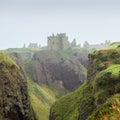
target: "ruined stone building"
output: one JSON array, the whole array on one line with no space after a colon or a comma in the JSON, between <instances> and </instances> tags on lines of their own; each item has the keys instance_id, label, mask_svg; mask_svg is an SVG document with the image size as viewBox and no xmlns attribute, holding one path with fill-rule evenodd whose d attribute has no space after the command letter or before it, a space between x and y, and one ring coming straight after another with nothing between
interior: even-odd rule
<instances>
[{"instance_id":1,"label":"ruined stone building","mask_svg":"<svg viewBox=\"0 0 120 120\"><path fill-rule=\"evenodd\" d=\"M92 50L96 49L94 50L99 50L104 48L110 45L111 43L111 41L109 40L105 40L105 43L97 44L89 44L86 40L83 46L85 48L94 49Z\"/></svg>"},{"instance_id":2,"label":"ruined stone building","mask_svg":"<svg viewBox=\"0 0 120 120\"><path fill-rule=\"evenodd\" d=\"M29 43L29 45L27 47L25 43L23 46L24 49L29 48L37 49L41 49L41 45L36 43Z\"/></svg>"},{"instance_id":3,"label":"ruined stone building","mask_svg":"<svg viewBox=\"0 0 120 120\"><path fill-rule=\"evenodd\" d=\"M38 48L38 44L36 43L30 43L28 47L29 48Z\"/></svg>"},{"instance_id":4,"label":"ruined stone building","mask_svg":"<svg viewBox=\"0 0 120 120\"><path fill-rule=\"evenodd\" d=\"M48 45L48 49L51 50L64 50L68 48L69 46L68 38L65 33L61 33L56 35L52 34L52 36L49 36L47 39Z\"/></svg>"},{"instance_id":5,"label":"ruined stone building","mask_svg":"<svg viewBox=\"0 0 120 120\"><path fill-rule=\"evenodd\" d=\"M28 46L28 48L36 48L34 49L38 48L36 49L41 48L41 45L36 44L38 43L30 43Z\"/></svg>"}]
</instances>

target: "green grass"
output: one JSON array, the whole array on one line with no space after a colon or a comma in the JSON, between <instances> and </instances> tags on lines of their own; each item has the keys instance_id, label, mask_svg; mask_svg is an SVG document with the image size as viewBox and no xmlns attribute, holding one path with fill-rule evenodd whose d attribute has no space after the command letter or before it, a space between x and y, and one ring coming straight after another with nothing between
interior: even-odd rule
<instances>
[{"instance_id":1,"label":"green grass","mask_svg":"<svg viewBox=\"0 0 120 120\"><path fill-rule=\"evenodd\" d=\"M35 114L38 119L39 120L48 120L49 118L49 114L50 108L52 105L58 98L59 97L66 93L65 91L55 87L52 87L52 88L46 85L42 84L43 85L38 85L38 84L30 80L28 80L28 87L30 98L31 104L33 108Z\"/></svg>"},{"instance_id":2,"label":"green grass","mask_svg":"<svg viewBox=\"0 0 120 120\"><path fill-rule=\"evenodd\" d=\"M106 48L107 49L116 49L120 50L120 42L115 42L111 44L111 45Z\"/></svg>"},{"instance_id":3,"label":"green grass","mask_svg":"<svg viewBox=\"0 0 120 120\"><path fill-rule=\"evenodd\" d=\"M97 105L100 105L105 102L107 98L108 98L112 95L116 93L119 93L120 89L120 65L119 65L115 64L117 65L112 65L106 69L97 74L93 81L92 80L94 94L95 98L95 101Z\"/></svg>"},{"instance_id":4,"label":"green grass","mask_svg":"<svg viewBox=\"0 0 120 120\"><path fill-rule=\"evenodd\" d=\"M84 84L78 89L74 92L68 94L61 98L52 106L51 110L52 116L55 116L56 117L55 120L77 120L79 117L79 108L81 105L82 110L81 114L85 114L83 113L87 112L85 111L89 109L90 112L93 108L90 105L92 101L93 97L92 96L91 85L87 86L86 82L85 84ZM85 96L83 100L83 98L84 94L86 97ZM86 107L86 108L84 107L85 105ZM85 92L86 91L88 92Z\"/></svg>"},{"instance_id":5,"label":"green grass","mask_svg":"<svg viewBox=\"0 0 120 120\"><path fill-rule=\"evenodd\" d=\"M119 76L120 68L120 64L114 64L116 65L112 65L105 70L105 72L112 72L112 76L113 75L117 77Z\"/></svg>"},{"instance_id":6,"label":"green grass","mask_svg":"<svg viewBox=\"0 0 120 120\"><path fill-rule=\"evenodd\" d=\"M87 120L120 120L120 94L116 94L111 97L101 106L95 111L91 114Z\"/></svg>"},{"instance_id":7,"label":"green grass","mask_svg":"<svg viewBox=\"0 0 120 120\"><path fill-rule=\"evenodd\" d=\"M38 120L48 120L49 115L49 111L52 104L56 101L56 97L54 92L45 85L40 86L36 83L32 81L28 80L28 85L30 98L31 104L35 113L36 117L37 115Z\"/></svg>"}]
</instances>

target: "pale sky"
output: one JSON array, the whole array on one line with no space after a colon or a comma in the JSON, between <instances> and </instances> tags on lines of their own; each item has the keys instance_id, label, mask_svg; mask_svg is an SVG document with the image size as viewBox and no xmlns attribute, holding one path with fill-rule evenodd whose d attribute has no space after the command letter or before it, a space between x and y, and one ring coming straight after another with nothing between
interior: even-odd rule
<instances>
[{"instance_id":1,"label":"pale sky","mask_svg":"<svg viewBox=\"0 0 120 120\"><path fill-rule=\"evenodd\" d=\"M72 41L73 38L76 38L77 43L81 43L82 45L86 39L89 43L94 44L103 42L106 40L116 41L120 41L120 0L0 0L0 49L22 47L24 43L28 45L31 42L35 43L39 43L43 46L47 44L47 36L49 36L53 33L66 33L69 38L69 41Z\"/></svg>"}]
</instances>

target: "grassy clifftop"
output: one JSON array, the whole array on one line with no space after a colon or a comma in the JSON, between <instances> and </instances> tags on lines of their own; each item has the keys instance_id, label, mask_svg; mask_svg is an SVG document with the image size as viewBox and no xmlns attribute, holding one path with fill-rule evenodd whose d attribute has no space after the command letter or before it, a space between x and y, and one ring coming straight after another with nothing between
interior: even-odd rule
<instances>
[{"instance_id":1,"label":"grassy clifftop","mask_svg":"<svg viewBox=\"0 0 120 120\"><path fill-rule=\"evenodd\" d=\"M106 48L107 49L116 49L120 50L120 42L115 42L111 44L111 45Z\"/></svg>"},{"instance_id":2,"label":"grassy clifftop","mask_svg":"<svg viewBox=\"0 0 120 120\"><path fill-rule=\"evenodd\" d=\"M118 120L119 117L120 119L120 101L120 74L120 61L119 63L120 57L120 51L115 49L109 49L107 50L97 51L92 54L89 55L89 59L88 80L79 88L74 92L68 94L63 97L59 100L51 107L50 116L50 120Z\"/></svg>"}]
</instances>

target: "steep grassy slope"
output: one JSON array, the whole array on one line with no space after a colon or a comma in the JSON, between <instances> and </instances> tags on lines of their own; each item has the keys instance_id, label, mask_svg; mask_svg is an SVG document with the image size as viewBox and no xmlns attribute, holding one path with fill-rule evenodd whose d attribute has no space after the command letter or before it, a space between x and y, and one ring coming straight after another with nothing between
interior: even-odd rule
<instances>
[{"instance_id":1,"label":"steep grassy slope","mask_svg":"<svg viewBox=\"0 0 120 120\"><path fill-rule=\"evenodd\" d=\"M116 94L111 97L101 106L95 111L94 111L90 117L89 116L88 120L119 120L120 118L120 94Z\"/></svg>"},{"instance_id":2,"label":"steep grassy slope","mask_svg":"<svg viewBox=\"0 0 120 120\"><path fill-rule=\"evenodd\" d=\"M92 93L92 89L90 84L88 87L86 83L84 84L78 89L74 92L68 94L61 98L51 107L50 116L50 120L78 120L79 116L79 108L81 103L81 109L84 110L80 113L84 115L85 118L86 112L85 114L86 110L88 110L88 107L87 106L91 105L92 100L93 98ZM89 108L89 109L93 109L91 108ZM86 96L85 98L84 95ZM81 102L79 101L82 100ZM86 109L85 107L86 104ZM84 98L83 100L83 96Z\"/></svg>"},{"instance_id":3,"label":"steep grassy slope","mask_svg":"<svg viewBox=\"0 0 120 120\"><path fill-rule=\"evenodd\" d=\"M97 51L92 54L89 55L88 77L88 80L78 89L74 92L68 94L63 97L59 100L51 107L50 114L50 120L119 120L120 116L119 112L120 110L120 101L119 103L120 97L120 70L120 62L119 64L120 58L120 51L115 49L109 49L107 50Z\"/></svg>"},{"instance_id":4,"label":"steep grassy slope","mask_svg":"<svg viewBox=\"0 0 120 120\"><path fill-rule=\"evenodd\" d=\"M28 98L27 82L22 75L20 70L19 68L11 59L1 52L0 53L0 119L3 120L34 120L34 115L33 117L32 111L30 105L29 96Z\"/></svg>"},{"instance_id":5,"label":"steep grassy slope","mask_svg":"<svg viewBox=\"0 0 120 120\"><path fill-rule=\"evenodd\" d=\"M49 86L45 85L41 84L43 85L39 85L33 81L29 80L28 79L29 92L31 104L35 113L36 116L38 120L48 120L49 116L49 111L52 104L58 99L57 96L59 96L59 93L61 97L62 94L66 94L64 93L66 92L58 88L50 88Z\"/></svg>"},{"instance_id":6,"label":"steep grassy slope","mask_svg":"<svg viewBox=\"0 0 120 120\"><path fill-rule=\"evenodd\" d=\"M56 98L55 93L46 86L44 85L40 86L36 83L32 81L29 80L28 82L29 88L29 92L31 103L33 107L33 109L38 119L39 120L48 120L48 115L50 107L51 106L54 101L55 103Z\"/></svg>"}]
</instances>

